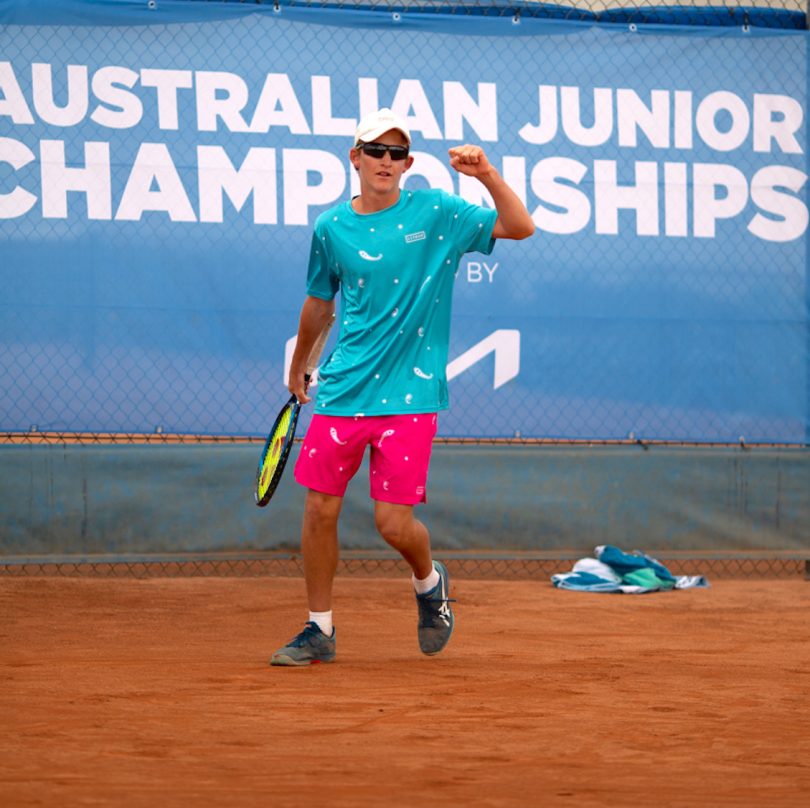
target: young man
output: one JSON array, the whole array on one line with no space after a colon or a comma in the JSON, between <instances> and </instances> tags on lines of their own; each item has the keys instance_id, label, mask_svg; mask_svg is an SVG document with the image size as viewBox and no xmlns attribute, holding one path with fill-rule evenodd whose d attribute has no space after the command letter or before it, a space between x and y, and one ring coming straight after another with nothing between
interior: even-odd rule
<instances>
[{"instance_id":1,"label":"young man","mask_svg":"<svg viewBox=\"0 0 810 808\"><path fill-rule=\"evenodd\" d=\"M375 525L382 538L399 552L411 568L418 610L418 640L422 652L431 655L443 650L453 630L447 569L432 559L429 531L413 514L414 505L424 503L429 461L438 412L448 407L446 372L452 291L459 260L468 251L491 252L496 238L523 239L535 232L531 216L478 146L466 145L449 149L451 168L478 179L490 193L496 209L481 208L440 190L400 191L400 181L415 159L409 154L411 139L405 122L386 108L362 118L348 157L359 176L360 194L322 214L315 223L306 288L288 386L302 404L310 401L304 382L305 365L313 344L334 311L334 296L341 291L340 334L337 345L321 367L315 411L295 468L295 479L308 489L302 531L302 550L310 617L302 632L272 656L271 665L303 665L334 660L335 632L332 622L332 587L338 559L338 520L347 484L359 468L366 446L370 446L370 494L375 503Z\"/></svg>"}]
</instances>

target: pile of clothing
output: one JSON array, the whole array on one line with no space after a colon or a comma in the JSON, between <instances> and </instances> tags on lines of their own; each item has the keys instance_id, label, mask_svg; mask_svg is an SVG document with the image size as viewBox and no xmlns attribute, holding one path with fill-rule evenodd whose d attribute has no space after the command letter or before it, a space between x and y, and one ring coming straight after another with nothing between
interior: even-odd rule
<instances>
[{"instance_id":1,"label":"pile of clothing","mask_svg":"<svg viewBox=\"0 0 810 808\"><path fill-rule=\"evenodd\" d=\"M709 586L708 580L702 576L675 576L659 561L639 551L627 553L612 545L600 545L595 548L594 557L580 559L575 563L571 572L552 575L551 580L554 586L563 589L592 592L617 592L635 594Z\"/></svg>"}]
</instances>

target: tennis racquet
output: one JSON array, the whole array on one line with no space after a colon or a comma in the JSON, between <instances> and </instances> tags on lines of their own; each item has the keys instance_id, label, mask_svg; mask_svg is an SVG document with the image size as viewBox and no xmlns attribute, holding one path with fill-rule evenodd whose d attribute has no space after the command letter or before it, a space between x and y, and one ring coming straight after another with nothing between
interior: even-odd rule
<instances>
[{"instance_id":1,"label":"tennis racquet","mask_svg":"<svg viewBox=\"0 0 810 808\"><path fill-rule=\"evenodd\" d=\"M268 504L280 480L291 450L301 406L295 395L292 395L279 413L265 443L257 469L254 495L257 506L263 507ZM308 386L312 375L316 368L335 319L333 314L321 333L311 351L307 362L304 385Z\"/></svg>"}]
</instances>

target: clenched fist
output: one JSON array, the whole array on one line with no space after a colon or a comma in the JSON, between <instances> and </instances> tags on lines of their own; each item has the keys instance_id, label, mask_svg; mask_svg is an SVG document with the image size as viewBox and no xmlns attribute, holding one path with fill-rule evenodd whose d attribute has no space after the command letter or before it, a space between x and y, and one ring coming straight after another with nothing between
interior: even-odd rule
<instances>
[{"instance_id":1,"label":"clenched fist","mask_svg":"<svg viewBox=\"0 0 810 808\"><path fill-rule=\"evenodd\" d=\"M462 146L450 148L448 151L450 158L450 164L457 171L466 175L478 177L488 174L493 168L481 147L474 145L467 144Z\"/></svg>"}]
</instances>

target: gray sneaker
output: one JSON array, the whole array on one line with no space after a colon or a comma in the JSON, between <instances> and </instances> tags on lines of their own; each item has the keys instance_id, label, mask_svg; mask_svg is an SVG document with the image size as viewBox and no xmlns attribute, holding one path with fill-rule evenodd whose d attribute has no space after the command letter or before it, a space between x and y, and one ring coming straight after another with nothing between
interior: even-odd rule
<instances>
[{"instance_id":1,"label":"gray sneaker","mask_svg":"<svg viewBox=\"0 0 810 808\"><path fill-rule=\"evenodd\" d=\"M434 562L434 566L439 574L440 580L436 587L428 592L421 595L416 595L419 616L418 627L418 638L421 651L429 656L439 653L445 646L452 635L454 624L454 619L450 604L453 600L449 598L449 579L448 572L444 564L440 562Z\"/></svg>"},{"instance_id":2,"label":"gray sneaker","mask_svg":"<svg viewBox=\"0 0 810 808\"><path fill-rule=\"evenodd\" d=\"M270 664L274 666L303 666L313 664L332 662L335 656L336 642L335 638L336 634L334 627L331 636L326 636L315 622L307 622L303 630L284 647L275 652L271 657Z\"/></svg>"}]
</instances>

